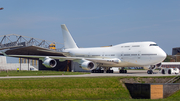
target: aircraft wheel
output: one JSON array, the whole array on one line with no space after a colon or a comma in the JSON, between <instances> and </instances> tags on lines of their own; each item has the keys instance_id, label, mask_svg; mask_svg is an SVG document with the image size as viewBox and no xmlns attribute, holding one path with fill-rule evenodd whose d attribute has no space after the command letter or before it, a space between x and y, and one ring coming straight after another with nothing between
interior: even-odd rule
<instances>
[{"instance_id":1,"label":"aircraft wheel","mask_svg":"<svg viewBox=\"0 0 180 101\"><path fill-rule=\"evenodd\" d=\"M113 70L110 70L110 73L113 73Z\"/></svg>"},{"instance_id":2,"label":"aircraft wheel","mask_svg":"<svg viewBox=\"0 0 180 101\"><path fill-rule=\"evenodd\" d=\"M154 72L152 70L148 70L147 73L148 74L152 74Z\"/></svg>"},{"instance_id":3,"label":"aircraft wheel","mask_svg":"<svg viewBox=\"0 0 180 101\"><path fill-rule=\"evenodd\" d=\"M150 74L150 71L148 69L147 74Z\"/></svg>"},{"instance_id":4,"label":"aircraft wheel","mask_svg":"<svg viewBox=\"0 0 180 101\"><path fill-rule=\"evenodd\" d=\"M171 69L169 69L168 72L168 74L171 74Z\"/></svg>"},{"instance_id":5,"label":"aircraft wheel","mask_svg":"<svg viewBox=\"0 0 180 101\"><path fill-rule=\"evenodd\" d=\"M127 70L120 70L119 73L127 73Z\"/></svg>"},{"instance_id":6,"label":"aircraft wheel","mask_svg":"<svg viewBox=\"0 0 180 101\"><path fill-rule=\"evenodd\" d=\"M107 73L113 73L113 70L107 70L106 74Z\"/></svg>"},{"instance_id":7,"label":"aircraft wheel","mask_svg":"<svg viewBox=\"0 0 180 101\"><path fill-rule=\"evenodd\" d=\"M163 74L165 74L165 70L163 68L162 73Z\"/></svg>"}]
</instances>

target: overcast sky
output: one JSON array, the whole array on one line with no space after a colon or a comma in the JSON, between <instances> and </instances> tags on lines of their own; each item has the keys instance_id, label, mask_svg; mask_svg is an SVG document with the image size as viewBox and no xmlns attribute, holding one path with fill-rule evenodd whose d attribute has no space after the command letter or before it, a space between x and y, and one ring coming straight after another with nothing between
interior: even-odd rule
<instances>
[{"instance_id":1,"label":"overcast sky","mask_svg":"<svg viewBox=\"0 0 180 101\"><path fill-rule=\"evenodd\" d=\"M114 45L127 42L152 41L156 42L167 54L172 54L172 48L176 47L180 47L180 39L179 41L180 33L180 0L0 0L0 7L3 7L4 9L0 11L0 35L12 34L16 34L42 39L63 43L61 27L59 26L64 23L68 28L74 39L79 47L94 47L101 46Z\"/></svg>"}]
</instances>

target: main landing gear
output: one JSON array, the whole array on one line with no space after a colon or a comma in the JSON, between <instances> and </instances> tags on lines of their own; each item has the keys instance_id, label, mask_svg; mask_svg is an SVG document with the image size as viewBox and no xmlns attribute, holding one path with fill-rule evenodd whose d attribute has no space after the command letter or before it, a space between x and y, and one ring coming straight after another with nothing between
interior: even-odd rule
<instances>
[{"instance_id":1,"label":"main landing gear","mask_svg":"<svg viewBox=\"0 0 180 101\"><path fill-rule=\"evenodd\" d=\"M115 71L111 70L107 70L106 73L113 73Z\"/></svg>"},{"instance_id":2,"label":"main landing gear","mask_svg":"<svg viewBox=\"0 0 180 101\"><path fill-rule=\"evenodd\" d=\"M104 70L99 70L93 69L95 70L91 70L91 73L104 73Z\"/></svg>"},{"instance_id":3,"label":"main landing gear","mask_svg":"<svg viewBox=\"0 0 180 101\"><path fill-rule=\"evenodd\" d=\"M99 67L90 71L92 72L90 73L114 73L114 71L110 69L113 67ZM124 67L120 67L122 68L119 70L119 73L127 73L127 70L124 69Z\"/></svg>"},{"instance_id":4,"label":"main landing gear","mask_svg":"<svg viewBox=\"0 0 180 101\"><path fill-rule=\"evenodd\" d=\"M127 73L127 70L124 69L124 67L120 67L122 68L119 70L119 73Z\"/></svg>"},{"instance_id":5,"label":"main landing gear","mask_svg":"<svg viewBox=\"0 0 180 101\"><path fill-rule=\"evenodd\" d=\"M97 67L96 69L91 70L91 73L104 73L104 69L103 71L101 67Z\"/></svg>"},{"instance_id":6,"label":"main landing gear","mask_svg":"<svg viewBox=\"0 0 180 101\"><path fill-rule=\"evenodd\" d=\"M127 70L119 70L119 73L127 73Z\"/></svg>"},{"instance_id":7,"label":"main landing gear","mask_svg":"<svg viewBox=\"0 0 180 101\"><path fill-rule=\"evenodd\" d=\"M109 68L98 67L97 69L91 70L91 73L113 73L113 70L110 70L110 66ZM103 69L102 70L102 68L103 68Z\"/></svg>"}]
</instances>

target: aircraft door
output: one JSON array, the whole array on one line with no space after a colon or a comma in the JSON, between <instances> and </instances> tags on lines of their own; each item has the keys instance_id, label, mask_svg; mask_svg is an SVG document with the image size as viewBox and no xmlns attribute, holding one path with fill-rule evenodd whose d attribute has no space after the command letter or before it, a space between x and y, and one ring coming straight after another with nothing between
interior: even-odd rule
<instances>
[{"instance_id":1,"label":"aircraft door","mask_svg":"<svg viewBox=\"0 0 180 101\"><path fill-rule=\"evenodd\" d=\"M89 59L91 54L90 53L90 51L87 56Z\"/></svg>"},{"instance_id":2,"label":"aircraft door","mask_svg":"<svg viewBox=\"0 0 180 101\"><path fill-rule=\"evenodd\" d=\"M141 59L141 51L138 51L138 59Z\"/></svg>"},{"instance_id":3,"label":"aircraft door","mask_svg":"<svg viewBox=\"0 0 180 101\"><path fill-rule=\"evenodd\" d=\"M122 51L120 55L121 60L125 59L124 58L124 53Z\"/></svg>"}]
</instances>

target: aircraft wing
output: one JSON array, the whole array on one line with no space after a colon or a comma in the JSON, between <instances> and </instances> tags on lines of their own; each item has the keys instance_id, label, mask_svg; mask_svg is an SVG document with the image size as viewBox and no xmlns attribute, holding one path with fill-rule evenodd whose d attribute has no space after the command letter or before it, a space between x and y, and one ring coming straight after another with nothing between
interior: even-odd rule
<instances>
[{"instance_id":1,"label":"aircraft wing","mask_svg":"<svg viewBox=\"0 0 180 101\"><path fill-rule=\"evenodd\" d=\"M116 58L91 58L77 57L69 57L55 56L46 56L32 55L9 55L7 56L14 57L29 58L40 58L38 59L42 60L46 57L48 57L54 59L59 59L60 61L69 60L84 60L82 59L90 61L97 63L103 63L110 64L119 63L122 61Z\"/></svg>"}]
</instances>

